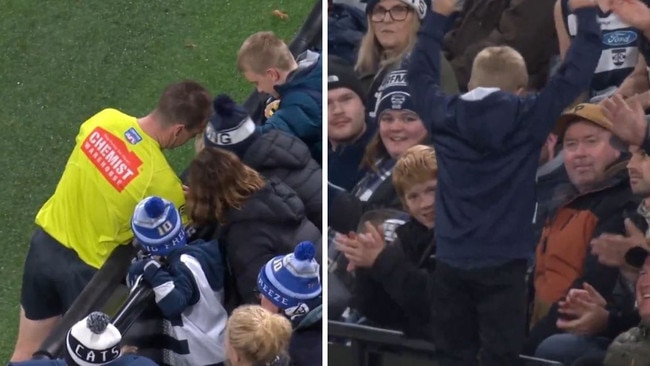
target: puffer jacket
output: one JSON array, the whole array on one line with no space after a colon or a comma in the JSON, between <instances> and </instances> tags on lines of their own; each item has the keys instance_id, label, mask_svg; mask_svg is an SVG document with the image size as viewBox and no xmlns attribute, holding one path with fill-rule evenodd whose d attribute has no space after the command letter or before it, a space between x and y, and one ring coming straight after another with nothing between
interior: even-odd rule
<instances>
[{"instance_id":1,"label":"puffer jacket","mask_svg":"<svg viewBox=\"0 0 650 366\"><path fill-rule=\"evenodd\" d=\"M228 311L241 304L253 304L259 301L256 294L257 277L260 270L271 258L292 253L296 245L302 241L311 241L318 246L321 242L321 234L317 227L307 219L303 203L293 190L276 178L270 178L260 190L246 200L240 209L230 208L225 214L225 221L219 228L217 235L222 252L227 260L228 270L226 289Z\"/></svg>"},{"instance_id":2,"label":"puffer jacket","mask_svg":"<svg viewBox=\"0 0 650 366\"><path fill-rule=\"evenodd\" d=\"M322 225L322 170L319 164L312 158L308 148L301 140L296 137L274 129L262 135L252 143L243 156L242 161L260 173L266 178L276 177L295 191L304 204L307 217L314 225L320 229Z\"/></svg>"}]
</instances>

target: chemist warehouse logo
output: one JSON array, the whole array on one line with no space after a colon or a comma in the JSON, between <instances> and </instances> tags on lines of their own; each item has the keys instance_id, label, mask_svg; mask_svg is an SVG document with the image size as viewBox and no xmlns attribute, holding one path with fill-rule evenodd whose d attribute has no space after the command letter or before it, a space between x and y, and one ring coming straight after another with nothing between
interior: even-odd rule
<instances>
[{"instance_id":1,"label":"chemist warehouse logo","mask_svg":"<svg viewBox=\"0 0 650 366\"><path fill-rule=\"evenodd\" d=\"M138 170L143 162L133 153L128 150L124 141L106 131L100 127L96 127L88 136L82 144L82 149L86 155L109 183L119 192L120 192L134 179L139 175Z\"/></svg>"}]
</instances>

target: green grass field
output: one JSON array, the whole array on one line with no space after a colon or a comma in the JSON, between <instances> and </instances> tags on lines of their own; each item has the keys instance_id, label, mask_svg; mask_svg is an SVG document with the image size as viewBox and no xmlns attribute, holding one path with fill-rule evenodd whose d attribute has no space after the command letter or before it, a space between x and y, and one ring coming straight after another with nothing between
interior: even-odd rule
<instances>
[{"instance_id":1,"label":"green grass field","mask_svg":"<svg viewBox=\"0 0 650 366\"><path fill-rule=\"evenodd\" d=\"M164 86L186 77L204 83L213 93L228 92L241 103L253 89L235 70L236 51L243 40L256 31L271 30L287 41L291 40L314 4L308 0L196 0L114 1L82 0L47 2L32 0L7 0L0 2L0 122L2 127L0 167L0 193L2 253L0 260L0 365L9 359L16 336L23 261L28 247L36 212L53 191L72 148L79 124L104 107L114 107L133 115L144 115L154 106ZM190 160L193 148L189 144L168 154L173 166L180 171ZM288 20L281 20L271 14L276 8L288 14Z\"/></svg>"}]
</instances>

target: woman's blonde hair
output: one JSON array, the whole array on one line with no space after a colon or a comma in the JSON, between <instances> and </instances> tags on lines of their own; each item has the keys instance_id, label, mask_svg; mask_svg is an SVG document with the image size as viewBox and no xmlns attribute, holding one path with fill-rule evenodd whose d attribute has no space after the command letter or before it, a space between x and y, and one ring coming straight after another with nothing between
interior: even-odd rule
<instances>
[{"instance_id":1,"label":"woman's blonde hair","mask_svg":"<svg viewBox=\"0 0 650 366\"><path fill-rule=\"evenodd\" d=\"M244 201L262 188L265 182L258 172L244 164L235 154L222 149L211 147L206 147L198 153L189 166L188 179L189 192L187 196L187 206L189 210L191 220L201 226L215 220L220 223L226 223L225 212L230 209L241 209Z\"/></svg>"},{"instance_id":2,"label":"woman's blonde hair","mask_svg":"<svg viewBox=\"0 0 650 366\"><path fill-rule=\"evenodd\" d=\"M267 364L273 361L277 357L286 354L290 342L292 331L292 326L288 319L281 315L272 313L258 305L244 305L235 309L229 318L227 323L226 336L230 345L237 353L241 357L252 364Z\"/></svg>"},{"instance_id":3,"label":"woman's blonde hair","mask_svg":"<svg viewBox=\"0 0 650 366\"><path fill-rule=\"evenodd\" d=\"M355 71L360 75L376 74L377 71L385 67L391 67L399 63L405 55L413 49L417 38L417 32L420 27L420 20L416 13L411 10L411 26L407 44L405 48L389 56L378 41L374 33L374 21L373 23L369 14L367 17L367 24L369 24L368 30L361 41L357 57L357 61L355 67Z\"/></svg>"}]
</instances>

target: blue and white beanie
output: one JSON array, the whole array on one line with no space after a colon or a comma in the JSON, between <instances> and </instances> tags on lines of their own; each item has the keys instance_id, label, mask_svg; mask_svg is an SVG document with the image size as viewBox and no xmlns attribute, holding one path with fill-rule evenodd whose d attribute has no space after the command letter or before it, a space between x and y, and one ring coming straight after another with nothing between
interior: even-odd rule
<instances>
[{"instance_id":1,"label":"blue and white beanie","mask_svg":"<svg viewBox=\"0 0 650 366\"><path fill-rule=\"evenodd\" d=\"M406 110L415 111L415 107L412 101L409 89L407 85L406 78L407 70L403 69L395 69L386 75L382 83L378 89L377 94L378 95L374 115L377 121L380 119L382 113L387 110Z\"/></svg>"},{"instance_id":2,"label":"blue and white beanie","mask_svg":"<svg viewBox=\"0 0 650 366\"><path fill-rule=\"evenodd\" d=\"M106 365L117 359L121 353L121 349L120 344L122 336L118 329L111 323L109 318L106 314L99 312L93 312L84 319L76 323L69 331L66 337L66 356L76 364L80 366L89 366Z\"/></svg>"},{"instance_id":3,"label":"blue and white beanie","mask_svg":"<svg viewBox=\"0 0 650 366\"><path fill-rule=\"evenodd\" d=\"M153 255L165 256L170 253L173 249L184 246L187 242L186 234L182 224L182 220L174 204L160 197L152 196L146 198L139 202L134 211L131 223L131 226L135 237L143 248Z\"/></svg>"},{"instance_id":4,"label":"blue and white beanie","mask_svg":"<svg viewBox=\"0 0 650 366\"><path fill-rule=\"evenodd\" d=\"M278 256L268 261L260 271L258 277L258 288L261 294L277 307L283 311L292 321L307 314L322 303L321 295L322 291L319 272L320 267L315 258L315 248L313 243L305 241L298 244L293 253L283 256Z\"/></svg>"},{"instance_id":5,"label":"blue and white beanie","mask_svg":"<svg viewBox=\"0 0 650 366\"><path fill-rule=\"evenodd\" d=\"M256 128L256 124L251 118L248 112L242 107L236 104L234 100L229 96L225 94L219 94L213 102L213 105L215 113L210 119L206 127L204 135L204 143L206 147L215 147L225 149L235 153L242 158L248 148L256 138L260 136L260 132Z\"/></svg>"}]
</instances>

